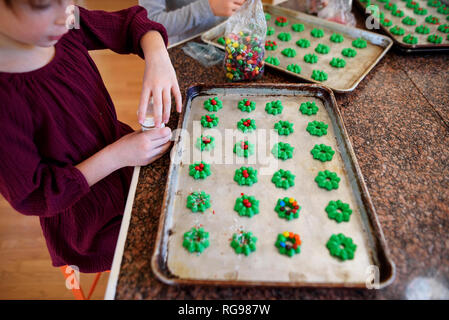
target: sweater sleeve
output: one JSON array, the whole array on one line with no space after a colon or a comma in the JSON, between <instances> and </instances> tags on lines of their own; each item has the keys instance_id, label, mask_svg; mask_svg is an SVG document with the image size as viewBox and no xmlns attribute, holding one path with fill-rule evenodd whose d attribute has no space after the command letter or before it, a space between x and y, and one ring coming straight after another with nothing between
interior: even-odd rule
<instances>
[{"instance_id":1,"label":"sweater sleeve","mask_svg":"<svg viewBox=\"0 0 449 320\"><path fill-rule=\"evenodd\" d=\"M90 189L84 175L76 168L69 164L54 163L41 157L34 142L33 126L30 112L23 112L29 108L25 102L21 102L19 96L11 97L12 93L8 93L0 91L0 123L2 123L2 132L0 136L0 152L1 156L0 167L0 192L15 209L25 215L33 215L43 217L48 217L56 215L72 206L87 193Z\"/></svg>"},{"instance_id":2,"label":"sweater sleeve","mask_svg":"<svg viewBox=\"0 0 449 320\"><path fill-rule=\"evenodd\" d=\"M90 11L79 6L80 29L71 30L79 36L88 50L106 49L110 49L115 52L123 54L133 53L138 55L144 59L144 55L140 45L140 41L143 35L150 31L158 31L162 36L166 45L168 44L168 40L166 30L161 24L149 20L145 9L139 6L135 6L130 8L114 12L107 12L98 10Z\"/></svg>"}]
</instances>

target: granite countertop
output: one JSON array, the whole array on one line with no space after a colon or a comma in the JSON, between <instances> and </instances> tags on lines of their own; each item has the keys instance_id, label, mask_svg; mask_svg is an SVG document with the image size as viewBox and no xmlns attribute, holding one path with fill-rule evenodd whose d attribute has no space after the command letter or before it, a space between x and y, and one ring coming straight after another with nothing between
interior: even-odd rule
<instances>
[{"instance_id":1,"label":"granite countertop","mask_svg":"<svg viewBox=\"0 0 449 320\"><path fill-rule=\"evenodd\" d=\"M168 286L157 280L152 271L150 263L153 253L170 159L168 154L149 166L142 168L136 192L129 229L116 290L116 299L404 299L416 292L417 279L432 281L448 288L449 282L449 177L449 54L427 55L402 55L390 51L352 93L336 95L338 105L369 191L394 262L397 269L396 280L389 286L380 290L305 288L252 288L189 286ZM181 45L169 50L178 78L183 96L188 87L196 83L213 84L226 81L220 65L206 69L182 52ZM267 68L266 74L259 82L296 83L297 79ZM179 115L172 115L169 125L172 129L176 129ZM359 25L362 18L357 14Z\"/></svg>"}]
</instances>

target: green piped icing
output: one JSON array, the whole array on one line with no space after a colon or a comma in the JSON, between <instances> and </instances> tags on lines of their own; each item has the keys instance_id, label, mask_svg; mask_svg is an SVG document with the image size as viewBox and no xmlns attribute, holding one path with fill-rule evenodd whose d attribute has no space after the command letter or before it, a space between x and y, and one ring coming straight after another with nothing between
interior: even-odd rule
<instances>
[{"instance_id":1,"label":"green piped icing","mask_svg":"<svg viewBox=\"0 0 449 320\"><path fill-rule=\"evenodd\" d=\"M430 28L424 25L419 25L421 26L416 27L415 31L420 34L429 34L430 32Z\"/></svg>"},{"instance_id":2,"label":"green piped icing","mask_svg":"<svg viewBox=\"0 0 449 320\"><path fill-rule=\"evenodd\" d=\"M221 100L216 97L212 97L214 98L210 98L204 102L204 108L210 112L215 112L219 110L223 107L222 102Z\"/></svg>"},{"instance_id":3,"label":"green piped icing","mask_svg":"<svg viewBox=\"0 0 449 320\"><path fill-rule=\"evenodd\" d=\"M445 33L449 33L449 24L442 24L444 25L440 25L438 28L438 31Z\"/></svg>"},{"instance_id":4,"label":"green piped icing","mask_svg":"<svg viewBox=\"0 0 449 320\"><path fill-rule=\"evenodd\" d=\"M293 24L292 26L292 30L296 32L301 32L305 30L305 28L304 24Z\"/></svg>"},{"instance_id":5,"label":"green piped icing","mask_svg":"<svg viewBox=\"0 0 449 320\"><path fill-rule=\"evenodd\" d=\"M271 19L271 15L270 14L265 12L264 15L265 13L265 17L266 21L272 20Z\"/></svg>"},{"instance_id":6,"label":"green piped icing","mask_svg":"<svg viewBox=\"0 0 449 320\"><path fill-rule=\"evenodd\" d=\"M277 57L269 56L265 59L265 62L273 65L277 66L280 64L280 60Z\"/></svg>"},{"instance_id":7,"label":"green piped icing","mask_svg":"<svg viewBox=\"0 0 449 320\"><path fill-rule=\"evenodd\" d=\"M209 151L212 150L215 146L215 138L209 135L205 136L201 135L197 140L196 145L196 147L202 151L207 150L205 151Z\"/></svg>"},{"instance_id":8,"label":"green piped icing","mask_svg":"<svg viewBox=\"0 0 449 320\"><path fill-rule=\"evenodd\" d=\"M340 233L341 234L333 234L328 241L326 245L331 255L338 258L343 261L348 260L353 260L354 256L357 246L350 237L346 237L344 234Z\"/></svg>"},{"instance_id":9,"label":"green piped icing","mask_svg":"<svg viewBox=\"0 0 449 320\"><path fill-rule=\"evenodd\" d=\"M406 25L410 25L411 26L416 25L417 22L416 19L415 19L411 17L408 16L403 19L402 18L402 23Z\"/></svg>"},{"instance_id":10,"label":"green piped icing","mask_svg":"<svg viewBox=\"0 0 449 320\"><path fill-rule=\"evenodd\" d=\"M256 246L257 238L250 232L245 232L243 231L238 234L236 233L233 234L232 240L230 244L231 246L234 250L236 254L243 254L247 256L253 252L256 251Z\"/></svg>"},{"instance_id":11,"label":"green piped icing","mask_svg":"<svg viewBox=\"0 0 449 320\"><path fill-rule=\"evenodd\" d=\"M297 45L302 48L306 48L310 47L311 44L309 40L307 39L301 39L297 41L296 44Z\"/></svg>"},{"instance_id":12,"label":"green piped icing","mask_svg":"<svg viewBox=\"0 0 449 320\"><path fill-rule=\"evenodd\" d=\"M205 231L202 227L198 228L193 227L191 230L184 233L183 238L183 247L187 249L190 253L196 252L201 253L207 248L208 248L210 244L209 239L209 232L205 232Z\"/></svg>"},{"instance_id":13,"label":"green piped icing","mask_svg":"<svg viewBox=\"0 0 449 320\"><path fill-rule=\"evenodd\" d=\"M385 19L381 19L381 24L386 27L388 27L392 26L393 22L391 20L384 18Z\"/></svg>"},{"instance_id":14,"label":"green piped icing","mask_svg":"<svg viewBox=\"0 0 449 320\"><path fill-rule=\"evenodd\" d=\"M438 6L437 12L442 14L444 15L448 15L449 13L449 7L444 5L443 5L439 7Z\"/></svg>"},{"instance_id":15,"label":"green piped icing","mask_svg":"<svg viewBox=\"0 0 449 320\"><path fill-rule=\"evenodd\" d=\"M275 185L276 187L280 188L287 189L295 185L295 175L293 175L289 170L285 170L281 169L274 173L274 174L271 180Z\"/></svg>"},{"instance_id":16,"label":"green piped icing","mask_svg":"<svg viewBox=\"0 0 449 320\"><path fill-rule=\"evenodd\" d=\"M301 241L299 235L291 232L286 231L286 232L278 234L277 240L275 243L276 248L278 248L279 253L287 256L292 257L296 254L300 254L300 249Z\"/></svg>"},{"instance_id":17,"label":"green piped icing","mask_svg":"<svg viewBox=\"0 0 449 320\"><path fill-rule=\"evenodd\" d=\"M203 212L207 209L211 207L210 200L210 195L205 193L206 192L202 191L200 192L192 192L187 198L187 203L186 207L190 209L191 209L192 212Z\"/></svg>"},{"instance_id":18,"label":"green piped icing","mask_svg":"<svg viewBox=\"0 0 449 320\"><path fill-rule=\"evenodd\" d=\"M342 53L343 56L350 57L355 57L357 55L357 51L354 49L350 48L346 48L344 49L343 49L341 53Z\"/></svg>"},{"instance_id":19,"label":"green piped icing","mask_svg":"<svg viewBox=\"0 0 449 320\"><path fill-rule=\"evenodd\" d=\"M345 203L340 200L336 200L338 201L330 201L328 205L326 206L325 211L327 212L329 219L332 219L340 223L343 221L348 222L352 213L352 211L350 208L349 204Z\"/></svg>"},{"instance_id":20,"label":"green piped icing","mask_svg":"<svg viewBox=\"0 0 449 320\"><path fill-rule=\"evenodd\" d=\"M267 36L270 36L274 34L275 32L275 28L273 27L268 27L267 30Z\"/></svg>"},{"instance_id":21,"label":"green piped icing","mask_svg":"<svg viewBox=\"0 0 449 320\"><path fill-rule=\"evenodd\" d=\"M279 218L285 219L289 221L293 219L295 219L299 218L299 215L301 208L298 203L294 198L292 198L286 197L282 199L278 199L276 206L274 210L278 213Z\"/></svg>"},{"instance_id":22,"label":"green piped icing","mask_svg":"<svg viewBox=\"0 0 449 320\"><path fill-rule=\"evenodd\" d=\"M245 99L239 101L238 106L239 109L244 112L250 112L254 111L256 107L256 103L254 101L250 101L250 100L245 98Z\"/></svg>"},{"instance_id":23,"label":"green piped icing","mask_svg":"<svg viewBox=\"0 0 449 320\"><path fill-rule=\"evenodd\" d=\"M340 43L344 41L344 38L342 34L337 33L333 33L330 38L330 41L336 43Z\"/></svg>"},{"instance_id":24,"label":"green piped icing","mask_svg":"<svg viewBox=\"0 0 449 320\"><path fill-rule=\"evenodd\" d=\"M272 147L271 153L277 158L283 160L291 159L293 156L294 147L287 143L280 142L276 144Z\"/></svg>"},{"instance_id":25,"label":"green piped icing","mask_svg":"<svg viewBox=\"0 0 449 320\"><path fill-rule=\"evenodd\" d=\"M439 18L431 15L429 17L428 15L425 19L426 22L432 24L439 24L440 22Z\"/></svg>"},{"instance_id":26,"label":"green piped icing","mask_svg":"<svg viewBox=\"0 0 449 320\"><path fill-rule=\"evenodd\" d=\"M412 1L408 0L406 4L406 7L409 8L414 9L419 7L419 3L415 1Z\"/></svg>"},{"instance_id":27,"label":"green piped icing","mask_svg":"<svg viewBox=\"0 0 449 320\"><path fill-rule=\"evenodd\" d=\"M403 40L404 42L410 44L417 44L418 42L418 38L414 36L411 34L408 35L403 38Z\"/></svg>"},{"instance_id":28,"label":"green piped icing","mask_svg":"<svg viewBox=\"0 0 449 320\"><path fill-rule=\"evenodd\" d=\"M318 160L322 162L331 161L335 152L331 147L324 144L316 144L312 150L311 151L312 156L313 154L313 158Z\"/></svg>"},{"instance_id":29,"label":"green piped icing","mask_svg":"<svg viewBox=\"0 0 449 320\"><path fill-rule=\"evenodd\" d=\"M189 175L193 177L195 180L199 179L203 179L207 178L207 176L211 175L210 166L210 165L202 161L189 165Z\"/></svg>"},{"instance_id":30,"label":"green piped icing","mask_svg":"<svg viewBox=\"0 0 449 320\"><path fill-rule=\"evenodd\" d=\"M287 136L294 132L293 125L294 124L288 121L280 121L276 123L275 122L274 128L278 133L279 135L283 135Z\"/></svg>"},{"instance_id":31,"label":"green piped icing","mask_svg":"<svg viewBox=\"0 0 449 320\"><path fill-rule=\"evenodd\" d=\"M297 64L290 64L287 66L287 70L293 72L297 74L300 74L301 72L301 67Z\"/></svg>"},{"instance_id":32,"label":"green piped icing","mask_svg":"<svg viewBox=\"0 0 449 320\"><path fill-rule=\"evenodd\" d=\"M282 50L282 52L281 52L284 56L289 57L295 57L296 55L296 51L294 49L290 48L285 48L287 49Z\"/></svg>"},{"instance_id":33,"label":"green piped icing","mask_svg":"<svg viewBox=\"0 0 449 320\"><path fill-rule=\"evenodd\" d=\"M317 81L318 81L322 82L327 80L328 78L328 74L321 70L313 70L311 77L313 79Z\"/></svg>"},{"instance_id":34,"label":"green piped icing","mask_svg":"<svg viewBox=\"0 0 449 320\"><path fill-rule=\"evenodd\" d=\"M291 34L287 32L282 32L278 34L278 39L282 41L286 42L291 40Z\"/></svg>"},{"instance_id":35,"label":"green piped icing","mask_svg":"<svg viewBox=\"0 0 449 320\"><path fill-rule=\"evenodd\" d=\"M250 218L259 213L259 200L258 200L253 196L249 196L242 193L241 197L237 198L235 202L234 209L240 216L246 216Z\"/></svg>"},{"instance_id":36,"label":"green piped icing","mask_svg":"<svg viewBox=\"0 0 449 320\"><path fill-rule=\"evenodd\" d=\"M307 127L306 129L311 135L318 136L322 136L327 134L327 131L328 125L323 122L317 121L311 121L313 122L309 122Z\"/></svg>"},{"instance_id":37,"label":"green piped icing","mask_svg":"<svg viewBox=\"0 0 449 320\"><path fill-rule=\"evenodd\" d=\"M267 40L265 43L265 49L269 51L273 51L277 49L278 45L277 45L276 41L271 40Z\"/></svg>"},{"instance_id":38,"label":"green piped icing","mask_svg":"<svg viewBox=\"0 0 449 320\"><path fill-rule=\"evenodd\" d=\"M394 26L394 27L390 29L390 32L394 34L395 35L404 35L405 31L404 29L398 26Z\"/></svg>"},{"instance_id":39,"label":"green piped icing","mask_svg":"<svg viewBox=\"0 0 449 320\"><path fill-rule=\"evenodd\" d=\"M314 54L306 54L304 57L304 61L307 63L314 64L318 62L318 56Z\"/></svg>"},{"instance_id":40,"label":"green piped icing","mask_svg":"<svg viewBox=\"0 0 449 320\"><path fill-rule=\"evenodd\" d=\"M429 36L428 36L427 40L432 43L439 44L442 42L443 38L441 36L434 34Z\"/></svg>"},{"instance_id":41,"label":"green piped icing","mask_svg":"<svg viewBox=\"0 0 449 320\"><path fill-rule=\"evenodd\" d=\"M397 4L393 2L389 2L387 3L386 3L384 7L387 10L391 10L389 11L393 10L396 11L397 9Z\"/></svg>"},{"instance_id":42,"label":"green piped icing","mask_svg":"<svg viewBox=\"0 0 449 320\"><path fill-rule=\"evenodd\" d=\"M345 60L340 58L335 58L335 57L330 61L330 65L335 68L344 68L346 66L346 62Z\"/></svg>"},{"instance_id":43,"label":"green piped icing","mask_svg":"<svg viewBox=\"0 0 449 320\"><path fill-rule=\"evenodd\" d=\"M287 26L288 25L288 21L286 17L280 16L281 17L277 17L275 21L275 24L281 27Z\"/></svg>"},{"instance_id":44,"label":"green piped icing","mask_svg":"<svg viewBox=\"0 0 449 320\"><path fill-rule=\"evenodd\" d=\"M301 104L299 110L300 110L302 114L311 116L317 114L319 108L313 100L312 102L308 101L310 102L305 102Z\"/></svg>"},{"instance_id":45,"label":"green piped icing","mask_svg":"<svg viewBox=\"0 0 449 320\"><path fill-rule=\"evenodd\" d=\"M402 10L398 9L394 10L392 10L392 15L396 17L402 17L404 16L404 12Z\"/></svg>"},{"instance_id":46,"label":"green piped icing","mask_svg":"<svg viewBox=\"0 0 449 320\"><path fill-rule=\"evenodd\" d=\"M256 124L254 119L246 118L239 120L236 127L241 131L245 133L248 133L253 131L257 129Z\"/></svg>"},{"instance_id":47,"label":"green piped icing","mask_svg":"<svg viewBox=\"0 0 449 320\"><path fill-rule=\"evenodd\" d=\"M268 114L275 115L281 114L283 110L283 108L282 104L280 100L275 100L277 101L272 101L267 103L265 109L265 110Z\"/></svg>"},{"instance_id":48,"label":"green piped icing","mask_svg":"<svg viewBox=\"0 0 449 320\"><path fill-rule=\"evenodd\" d=\"M315 38L319 38L324 37L324 31L322 29L314 28L311 32L311 36Z\"/></svg>"},{"instance_id":49,"label":"green piped icing","mask_svg":"<svg viewBox=\"0 0 449 320\"><path fill-rule=\"evenodd\" d=\"M318 172L318 174L315 179L315 182L317 182L318 186L327 190L330 191L333 189L338 189L339 185L340 179L335 172L330 172L332 171L324 170L326 171L322 171Z\"/></svg>"},{"instance_id":50,"label":"green piped icing","mask_svg":"<svg viewBox=\"0 0 449 320\"><path fill-rule=\"evenodd\" d=\"M440 2L442 1L436 0L428 0L427 5L431 7L440 7L442 3Z\"/></svg>"},{"instance_id":51,"label":"green piped icing","mask_svg":"<svg viewBox=\"0 0 449 320\"><path fill-rule=\"evenodd\" d=\"M366 48L367 46L367 41L361 38L359 38L355 39L352 43L352 45L356 48Z\"/></svg>"},{"instance_id":52,"label":"green piped icing","mask_svg":"<svg viewBox=\"0 0 449 320\"><path fill-rule=\"evenodd\" d=\"M242 141L235 143L233 151L238 155L236 156L245 157L249 157L249 156L254 154L255 150L255 148L254 144L253 144L248 141L243 141L242 139Z\"/></svg>"},{"instance_id":53,"label":"green piped icing","mask_svg":"<svg viewBox=\"0 0 449 320\"><path fill-rule=\"evenodd\" d=\"M212 128L217 126L219 122L219 118L213 114L208 114L210 115L205 115L201 117L201 123L204 128Z\"/></svg>"},{"instance_id":54,"label":"green piped icing","mask_svg":"<svg viewBox=\"0 0 449 320\"><path fill-rule=\"evenodd\" d=\"M218 38L217 42L222 45L225 46L226 45L226 41L225 41L224 37L219 37L221 38Z\"/></svg>"},{"instance_id":55,"label":"green piped icing","mask_svg":"<svg viewBox=\"0 0 449 320\"><path fill-rule=\"evenodd\" d=\"M234 181L236 182L240 185L244 185L251 186L258 181L257 174L257 170L251 167L240 167L242 168L235 170Z\"/></svg>"},{"instance_id":56,"label":"green piped icing","mask_svg":"<svg viewBox=\"0 0 449 320\"><path fill-rule=\"evenodd\" d=\"M429 12L428 11L427 9L418 7L419 8L415 8L414 11L414 13L418 15L425 15Z\"/></svg>"},{"instance_id":57,"label":"green piped icing","mask_svg":"<svg viewBox=\"0 0 449 320\"><path fill-rule=\"evenodd\" d=\"M330 52L330 47L324 44L318 44L316 48L315 47L315 52L322 54L326 54Z\"/></svg>"}]
</instances>

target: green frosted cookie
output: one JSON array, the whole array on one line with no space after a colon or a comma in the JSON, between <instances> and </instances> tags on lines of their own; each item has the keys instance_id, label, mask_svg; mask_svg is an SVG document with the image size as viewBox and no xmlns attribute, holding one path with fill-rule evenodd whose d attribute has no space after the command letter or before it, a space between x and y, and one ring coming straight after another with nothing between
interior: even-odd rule
<instances>
[{"instance_id":1,"label":"green frosted cookie","mask_svg":"<svg viewBox=\"0 0 449 320\"><path fill-rule=\"evenodd\" d=\"M292 30L296 32L301 32L305 30L305 26L303 24L299 24L300 23L296 24L293 24L292 26Z\"/></svg>"},{"instance_id":2,"label":"green frosted cookie","mask_svg":"<svg viewBox=\"0 0 449 320\"><path fill-rule=\"evenodd\" d=\"M322 82L327 80L328 78L328 74L321 70L313 70L311 77L313 79L317 81L318 81Z\"/></svg>"},{"instance_id":3,"label":"green frosted cookie","mask_svg":"<svg viewBox=\"0 0 449 320\"><path fill-rule=\"evenodd\" d=\"M289 221L293 219L295 219L299 218L299 213L301 209L301 208L295 198L283 197L285 198L278 199L277 203L274 210L278 213L279 218L285 219Z\"/></svg>"},{"instance_id":4,"label":"green frosted cookie","mask_svg":"<svg viewBox=\"0 0 449 320\"><path fill-rule=\"evenodd\" d=\"M343 261L348 260L353 260L354 256L357 246L358 245L354 244L352 239L340 233L341 234L333 234L328 241L326 245L331 255L338 258Z\"/></svg>"},{"instance_id":5,"label":"green frosted cookie","mask_svg":"<svg viewBox=\"0 0 449 320\"><path fill-rule=\"evenodd\" d=\"M440 22L439 18L431 15L429 17L428 15L425 19L426 22L432 24L439 24Z\"/></svg>"},{"instance_id":6,"label":"green frosted cookie","mask_svg":"<svg viewBox=\"0 0 449 320\"><path fill-rule=\"evenodd\" d=\"M293 125L294 124L288 121L283 121L281 120L274 125L274 129L278 132L279 135L283 135L287 136L294 132Z\"/></svg>"},{"instance_id":7,"label":"green frosted cookie","mask_svg":"<svg viewBox=\"0 0 449 320\"><path fill-rule=\"evenodd\" d=\"M295 64L291 64L287 66L287 70L294 73L299 74L301 73L301 67L299 65Z\"/></svg>"},{"instance_id":8,"label":"green frosted cookie","mask_svg":"<svg viewBox=\"0 0 449 320\"><path fill-rule=\"evenodd\" d=\"M343 56L350 57L355 57L357 55L357 51L354 49L350 48L346 48L344 49L343 49L341 53L342 53Z\"/></svg>"},{"instance_id":9,"label":"green frosted cookie","mask_svg":"<svg viewBox=\"0 0 449 320\"><path fill-rule=\"evenodd\" d=\"M205 151L209 151L212 150L215 146L215 138L209 135L207 136L200 135L202 136L198 138L196 143L196 147L202 151L207 150Z\"/></svg>"},{"instance_id":10,"label":"green frosted cookie","mask_svg":"<svg viewBox=\"0 0 449 320\"><path fill-rule=\"evenodd\" d=\"M315 52L322 54L326 54L330 52L330 47L324 44L318 44L316 48L315 47Z\"/></svg>"},{"instance_id":11,"label":"green frosted cookie","mask_svg":"<svg viewBox=\"0 0 449 320\"><path fill-rule=\"evenodd\" d=\"M189 175L193 177L195 180L202 179L206 179L208 175L209 176L211 175L210 166L210 165L202 161L198 162L196 162L190 165L189 166Z\"/></svg>"},{"instance_id":12,"label":"green frosted cookie","mask_svg":"<svg viewBox=\"0 0 449 320\"><path fill-rule=\"evenodd\" d=\"M282 102L279 100L275 100L277 101L272 101L267 103L265 109L265 110L268 114L275 115L281 114L283 110Z\"/></svg>"},{"instance_id":13,"label":"green frosted cookie","mask_svg":"<svg viewBox=\"0 0 449 320\"><path fill-rule=\"evenodd\" d=\"M436 44L441 44L443 39L441 36L434 34L429 36L428 35L428 39L427 37L428 42Z\"/></svg>"},{"instance_id":14,"label":"green frosted cookie","mask_svg":"<svg viewBox=\"0 0 449 320\"><path fill-rule=\"evenodd\" d=\"M287 143L280 142L276 144L272 147L271 153L277 158L283 160L291 159L293 156L294 147Z\"/></svg>"},{"instance_id":15,"label":"green frosted cookie","mask_svg":"<svg viewBox=\"0 0 449 320\"><path fill-rule=\"evenodd\" d=\"M230 245L234 250L236 254L244 254L245 256L249 256L252 252L256 251L256 246L257 238L250 232L246 232L242 231L239 233L234 233L231 241Z\"/></svg>"},{"instance_id":16,"label":"green frosted cookie","mask_svg":"<svg viewBox=\"0 0 449 320\"><path fill-rule=\"evenodd\" d=\"M286 231L286 232L278 234L277 241L276 239L275 245L278 250L280 254L290 256L288 257L292 257L295 255L300 253L300 249L301 241L299 235L291 232Z\"/></svg>"},{"instance_id":17,"label":"green frosted cookie","mask_svg":"<svg viewBox=\"0 0 449 320\"><path fill-rule=\"evenodd\" d=\"M239 120L236 127L241 131L245 133L248 133L253 131L257 129L256 124L254 119L246 118Z\"/></svg>"},{"instance_id":18,"label":"green frosted cookie","mask_svg":"<svg viewBox=\"0 0 449 320\"><path fill-rule=\"evenodd\" d=\"M254 154L255 150L255 148L254 144L253 144L248 141L242 141L244 140L237 142L234 146L233 150L237 155L238 156L247 158L248 157Z\"/></svg>"},{"instance_id":19,"label":"green frosted cookie","mask_svg":"<svg viewBox=\"0 0 449 320\"><path fill-rule=\"evenodd\" d=\"M323 144L316 144L312 150L311 151L312 156L313 154L313 158L318 160L322 162L331 161L335 152L331 147Z\"/></svg>"},{"instance_id":20,"label":"green frosted cookie","mask_svg":"<svg viewBox=\"0 0 449 320\"><path fill-rule=\"evenodd\" d=\"M345 60L340 58L335 58L335 57L330 61L330 65L335 68L344 68L346 66L346 62Z\"/></svg>"},{"instance_id":21,"label":"green frosted cookie","mask_svg":"<svg viewBox=\"0 0 449 320\"><path fill-rule=\"evenodd\" d=\"M304 61L307 63L314 64L318 62L318 56L314 54L308 54L304 56Z\"/></svg>"},{"instance_id":22,"label":"green frosted cookie","mask_svg":"<svg viewBox=\"0 0 449 320\"><path fill-rule=\"evenodd\" d=\"M250 218L259 213L259 200L258 200L253 196L248 196L242 193L241 197L237 198L235 202L234 209L240 216L245 216Z\"/></svg>"},{"instance_id":23,"label":"green frosted cookie","mask_svg":"<svg viewBox=\"0 0 449 320\"><path fill-rule=\"evenodd\" d=\"M210 112L215 112L219 110L223 107L222 101L216 97L212 97L214 98L210 98L204 102L204 108Z\"/></svg>"},{"instance_id":24,"label":"green frosted cookie","mask_svg":"<svg viewBox=\"0 0 449 320\"><path fill-rule=\"evenodd\" d=\"M358 49L365 48L367 47L367 41L361 38L359 38L355 39L352 43L352 45L356 48L360 48Z\"/></svg>"},{"instance_id":25,"label":"green frosted cookie","mask_svg":"<svg viewBox=\"0 0 449 320\"><path fill-rule=\"evenodd\" d=\"M273 65L277 66L280 64L280 60L277 57L269 56L265 59L265 62Z\"/></svg>"},{"instance_id":26,"label":"green frosted cookie","mask_svg":"<svg viewBox=\"0 0 449 320\"><path fill-rule=\"evenodd\" d=\"M414 13L418 15L426 15L428 12L428 10L424 8L419 7L414 9Z\"/></svg>"},{"instance_id":27,"label":"green frosted cookie","mask_svg":"<svg viewBox=\"0 0 449 320\"><path fill-rule=\"evenodd\" d=\"M282 41L286 42L291 40L291 34L286 32L282 32L278 34L278 39Z\"/></svg>"},{"instance_id":28,"label":"green frosted cookie","mask_svg":"<svg viewBox=\"0 0 449 320\"><path fill-rule=\"evenodd\" d=\"M320 38L324 37L324 32L323 30L318 28L314 28L311 32L311 36L315 38Z\"/></svg>"},{"instance_id":29,"label":"green frosted cookie","mask_svg":"<svg viewBox=\"0 0 449 320\"><path fill-rule=\"evenodd\" d=\"M258 181L257 174L257 170L251 167L240 167L242 168L235 170L234 181L241 185L241 186L245 185L247 186L251 186Z\"/></svg>"},{"instance_id":30,"label":"green frosted cookie","mask_svg":"<svg viewBox=\"0 0 449 320\"><path fill-rule=\"evenodd\" d=\"M392 10L392 15L396 17L403 17L405 15L403 11L399 9L395 10Z\"/></svg>"},{"instance_id":31,"label":"green frosted cookie","mask_svg":"<svg viewBox=\"0 0 449 320\"><path fill-rule=\"evenodd\" d=\"M296 43L299 47L303 48L307 48L310 47L311 43L310 42L308 39L301 39L296 42Z\"/></svg>"},{"instance_id":32,"label":"green frosted cookie","mask_svg":"<svg viewBox=\"0 0 449 320\"><path fill-rule=\"evenodd\" d=\"M320 188L327 189L329 192L333 189L338 189L340 180L341 180L335 172L331 172L331 171L326 170L324 171L319 171L317 177L316 175L315 181L318 185Z\"/></svg>"},{"instance_id":33,"label":"green frosted cookie","mask_svg":"<svg viewBox=\"0 0 449 320\"><path fill-rule=\"evenodd\" d=\"M313 101L311 102L306 102L301 104L299 110L300 110L302 114L311 116L317 114L317 113L319 109L315 102Z\"/></svg>"},{"instance_id":34,"label":"green frosted cookie","mask_svg":"<svg viewBox=\"0 0 449 320\"><path fill-rule=\"evenodd\" d=\"M411 17L408 16L403 19L402 18L402 23L406 25L412 25L410 26L416 25L417 22L416 19L415 19Z\"/></svg>"},{"instance_id":35,"label":"green frosted cookie","mask_svg":"<svg viewBox=\"0 0 449 320\"><path fill-rule=\"evenodd\" d=\"M338 33L333 33L330 38L330 41L336 43L340 43L344 41L344 39L343 35L342 35Z\"/></svg>"},{"instance_id":36,"label":"green frosted cookie","mask_svg":"<svg viewBox=\"0 0 449 320\"><path fill-rule=\"evenodd\" d=\"M268 40L265 43L265 49L269 51L273 51L277 49L278 45L277 45L276 41Z\"/></svg>"},{"instance_id":37,"label":"green frosted cookie","mask_svg":"<svg viewBox=\"0 0 449 320\"><path fill-rule=\"evenodd\" d=\"M398 26L394 26L394 27L390 29L390 32L394 34L395 35L404 35L405 31L404 29Z\"/></svg>"},{"instance_id":38,"label":"green frosted cookie","mask_svg":"<svg viewBox=\"0 0 449 320\"><path fill-rule=\"evenodd\" d=\"M349 222L352 211L350 208L349 204L345 203L340 200L336 200L338 201L330 201L325 210L328 214L328 218L334 220L338 223L345 221L345 222Z\"/></svg>"},{"instance_id":39,"label":"green frosted cookie","mask_svg":"<svg viewBox=\"0 0 449 320\"><path fill-rule=\"evenodd\" d=\"M209 114L211 115L205 115L201 117L201 123L204 128L212 128L217 126L219 122L219 118L213 114Z\"/></svg>"},{"instance_id":40,"label":"green frosted cookie","mask_svg":"<svg viewBox=\"0 0 449 320\"><path fill-rule=\"evenodd\" d=\"M449 33L449 24L442 24L444 25L440 25L438 28L438 31L445 33Z\"/></svg>"},{"instance_id":41,"label":"green frosted cookie","mask_svg":"<svg viewBox=\"0 0 449 320\"><path fill-rule=\"evenodd\" d=\"M275 23L278 26L283 27L288 25L288 21L286 17L280 16L276 18Z\"/></svg>"},{"instance_id":42,"label":"green frosted cookie","mask_svg":"<svg viewBox=\"0 0 449 320\"><path fill-rule=\"evenodd\" d=\"M274 183L277 188L280 188L287 189L295 185L295 175L293 175L289 170L285 170L281 169L274 173L271 181Z\"/></svg>"},{"instance_id":43,"label":"green frosted cookie","mask_svg":"<svg viewBox=\"0 0 449 320\"><path fill-rule=\"evenodd\" d=\"M209 247L209 233L207 232L202 228L196 228L194 227L183 235L183 247L187 249L190 253L196 252L201 253L207 248Z\"/></svg>"},{"instance_id":44,"label":"green frosted cookie","mask_svg":"<svg viewBox=\"0 0 449 320\"><path fill-rule=\"evenodd\" d=\"M328 125L323 122L317 121L311 121L313 122L309 122L307 127L306 129L311 135L318 136L322 136L327 134Z\"/></svg>"},{"instance_id":45,"label":"green frosted cookie","mask_svg":"<svg viewBox=\"0 0 449 320\"><path fill-rule=\"evenodd\" d=\"M380 20L382 21L380 21L383 26L388 27L392 26L393 22L390 20L386 18L382 19Z\"/></svg>"},{"instance_id":46,"label":"green frosted cookie","mask_svg":"<svg viewBox=\"0 0 449 320\"><path fill-rule=\"evenodd\" d=\"M241 111L246 112L250 112L254 111L256 107L256 103L254 101L250 101L250 100L245 98L245 99L240 100L238 104L238 107Z\"/></svg>"},{"instance_id":47,"label":"green frosted cookie","mask_svg":"<svg viewBox=\"0 0 449 320\"><path fill-rule=\"evenodd\" d=\"M295 57L296 55L296 51L294 49L290 48L285 48L287 49L282 50L282 52L281 52L284 56L289 57Z\"/></svg>"},{"instance_id":48,"label":"green frosted cookie","mask_svg":"<svg viewBox=\"0 0 449 320\"><path fill-rule=\"evenodd\" d=\"M416 27L415 32L419 33L420 34L429 34L430 32L430 28L424 25L419 25L421 26Z\"/></svg>"},{"instance_id":49,"label":"green frosted cookie","mask_svg":"<svg viewBox=\"0 0 449 320\"><path fill-rule=\"evenodd\" d=\"M210 200L210 195L205 193L206 192L202 191L200 192L192 192L187 198L187 202L186 207L190 209L193 213L199 212L203 212L209 208L211 207Z\"/></svg>"},{"instance_id":50,"label":"green frosted cookie","mask_svg":"<svg viewBox=\"0 0 449 320\"><path fill-rule=\"evenodd\" d=\"M414 36L411 34L408 35L403 38L403 40L404 42L410 44L417 44L418 42L418 38Z\"/></svg>"},{"instance_id":51,"label":"green frosted cookie","mask_svg":"<svg viewBox=\"0 0 449 320\"><path fill-rule=\"evenodd\" d=\"M273 27L268 27L267 30L267 36L270 36L274 34L275 32L275 28Z\"/></svg>"}]
</instances>

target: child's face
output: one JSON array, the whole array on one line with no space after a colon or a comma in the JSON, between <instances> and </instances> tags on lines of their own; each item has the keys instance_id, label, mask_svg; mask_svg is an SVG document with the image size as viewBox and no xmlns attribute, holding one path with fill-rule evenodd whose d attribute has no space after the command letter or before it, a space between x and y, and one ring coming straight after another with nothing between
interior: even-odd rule
<instances>
[{"instance_id":1,"label":"child's face","mask_svg":"<svg viewBox=\"0 0 449 320\"><path fill-rule=\"evenodd\" d=\"M0 0L0 36L6 37L22 44L44 47L52 46L67 32L66 21L68 17L65 9L74 2L70 0L36 0L32 1L26 0L10 0L8 5L5 0Z\"/></svg>"}]
</instances>

